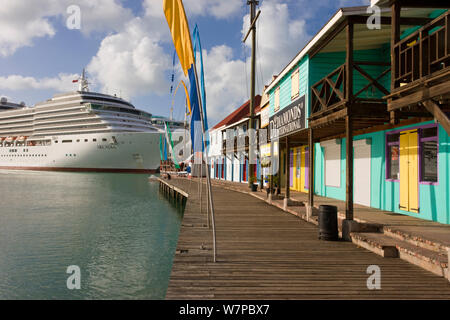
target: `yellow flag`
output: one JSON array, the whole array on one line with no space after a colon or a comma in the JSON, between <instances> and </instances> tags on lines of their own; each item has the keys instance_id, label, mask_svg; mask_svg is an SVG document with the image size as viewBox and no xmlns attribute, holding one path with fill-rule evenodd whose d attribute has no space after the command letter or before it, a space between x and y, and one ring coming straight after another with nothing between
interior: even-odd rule
<instances>
[{"instance_id":1,"label":"yellow flag","mask_svg":"<svg viewBox=\"0 0 450 320\"><path fill-rule=\"evenodd\" d=\"M194 63L194 56L189 27L183 5L181 0L163 0L163 8L172 36L174 45L176 50L185 75L186 76L188 75L188 71Z\"/></svg>"},{"instance_id":2,"label":"yellow flag","mask_svg":"<svg viewBox=\"0 0 450 320\"><path fill-rule=\"evenodd\" d=\"M189 111L190 112L186 115L190 115L191 113L191 108L189 95L188 90L183 80L181 80L174 92L173 96L172 105L173 106L174 104L175 96L181 84L183 85L185 92L187 104Z\"/></svg>"}]
</instances>

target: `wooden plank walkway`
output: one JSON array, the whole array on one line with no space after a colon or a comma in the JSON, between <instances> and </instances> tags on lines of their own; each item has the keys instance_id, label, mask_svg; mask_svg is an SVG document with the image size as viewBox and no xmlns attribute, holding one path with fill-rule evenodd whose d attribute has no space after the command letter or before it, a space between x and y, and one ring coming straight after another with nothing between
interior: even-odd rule
<instances>
[{"instance_id":1,"label":"wooden plank walkway","mask_svg":"<svg viewBox=\"0 0 450 320\"><path fill-rule=\"evenodd\" d=\"M317 227L249 195L213 186L215 206L217 239L217 263L212 263L212 231L206 227L206 210L200 213L196 181L174 178L167 182L183 190L189 194L179 238L166 299L450 299L450 285L447 280L401 260L384 258L356 246L349 242L331 242L318 240ZM378 265L381 270L381 290L369 290L366 283L369 276L366 272L369 265Z\"/></svg>"}]
</instances>

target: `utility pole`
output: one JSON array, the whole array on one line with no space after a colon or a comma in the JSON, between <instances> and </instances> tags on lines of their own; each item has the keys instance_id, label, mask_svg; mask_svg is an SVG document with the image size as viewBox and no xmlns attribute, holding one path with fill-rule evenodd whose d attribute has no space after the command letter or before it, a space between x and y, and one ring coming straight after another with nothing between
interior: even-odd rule
<instances>
[{"instance_id":1,"label":"utility pole","mask_svg":"<svg viewBox=\"0 0 450 320\"><path fill-rule=\"evenodd\" d=\"M249 131L255 129L254 119L255 99L255 84L256 62L256 21L259 16L260 10L256 16L256 7L260 2L256 0L248 0L246 5L250 5L250 28L246 36L242 42L245 42L250 32L252 32L252 46L251 69L251 77L250 108ZM253 183L254 177L254 170L256 164L252 163L255 160L253 156L255 154L254 150L256 141L252 141L253 136L249 136L249 162L248 183L250 188Z\"/></svg>"}]
</instances>

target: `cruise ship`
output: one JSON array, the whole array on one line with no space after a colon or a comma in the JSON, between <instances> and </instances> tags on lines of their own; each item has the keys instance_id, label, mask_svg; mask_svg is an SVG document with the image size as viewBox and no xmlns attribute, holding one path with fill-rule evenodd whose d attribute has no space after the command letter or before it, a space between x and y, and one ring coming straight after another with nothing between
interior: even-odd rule
<instances>
[{"instance_id":1,"label":"cruise ship","mask_svg":"<svg viewBox=\"0 0 450 320\"><path fill-rule=\"evenodd\" d=\"M3 97L0 102L0 169L30 170L81 171L130 172L154 173L159 170L160 162L159 144L165 121L169 123L169 127L174 131L184 130L184 122L153 116L149 113L135 108L132 104L119 97L89 91L84 71L77 81L79 86L78 91L55 95L54 97L29 108L23 103L18 104L9 102Z\"/></svg>"}]
</instances>

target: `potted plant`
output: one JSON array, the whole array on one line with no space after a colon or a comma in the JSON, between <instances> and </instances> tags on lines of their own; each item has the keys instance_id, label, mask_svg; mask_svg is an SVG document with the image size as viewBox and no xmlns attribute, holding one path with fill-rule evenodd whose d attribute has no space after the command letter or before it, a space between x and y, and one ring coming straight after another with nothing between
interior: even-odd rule
<instances>
[{"instance_id":1,"label":"potted plant","mask_svg":"<svg viewBox=\"0 0 450 320\"><path fill-rule=\"evenodd\" d=\"M281 192L280 188L279 177L278 175L274 175L273 178L273 189L272 191L274 194L276 189L276 193L278 196Z\"/></svg>"},{"instance_id":2,"label":"potted plant","mask_svg":"<svg viewBox=\"0 0 450 320\"><path fill-rule=\"evenodd\" d=\"M258 187L257 181L256 177L252 176L250 179L251 189L252 192L256 192Z\"/></svg>"},{"instance_id":3,"label":"potted plant","mask_svg":"<svg viewBox=\"0 0 450 320\"><path fill-rule=\"evenodd\" d=\"M277 176L273 175L269 175L268 178L267 194L269 194L271 192L273 194L275 193L275 189L277 182ZM269 189L272 187L272 190Z\"/></svg>"}]
</instances>

